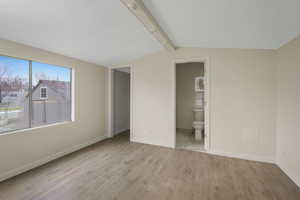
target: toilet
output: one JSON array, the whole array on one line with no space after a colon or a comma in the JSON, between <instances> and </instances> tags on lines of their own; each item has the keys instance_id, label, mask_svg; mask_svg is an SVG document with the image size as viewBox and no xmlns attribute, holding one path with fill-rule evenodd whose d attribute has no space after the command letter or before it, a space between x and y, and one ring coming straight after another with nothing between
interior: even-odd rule
<instances>
[{"instance_id":1,"label":"toilet","mask_svg":"<svg viewBox=\"0 0 300 200\"><path fill-rule=\"evenodd\" d=\"M193 125L195 136L195 140L197 141L201 141L203 139L202 136L202 132L204 129L204 122L202 121L193 121Z\"/></svg>"}]
</instances>

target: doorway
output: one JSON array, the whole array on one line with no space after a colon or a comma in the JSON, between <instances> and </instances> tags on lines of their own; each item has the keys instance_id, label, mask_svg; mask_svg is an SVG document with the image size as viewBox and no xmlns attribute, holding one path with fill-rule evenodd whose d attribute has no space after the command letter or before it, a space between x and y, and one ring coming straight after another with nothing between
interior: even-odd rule
<instances>
[{"instance_id":1,"label":"doorway","mask_svg":"<svg viewBox=\"0 0 300 200\"><path fill-rule=\"evenodd\" d=\"M109 137L115 137L115 136L128 138L130 141L131 129L131 67L118 67L109 70Z\"/></svg>"},{"instance_id":2,"label":"doorway","mask_svg":"<svg viewBox=\"0 0 300 200\"><path fill-rule=\"evenodd\" d=\"M175 124L175 147L179 149L183 149L195 151L209 151L209 96L208 65L206 60L196 61L192 60L190 61L181 61L175 62L174 70L175 88Z\"/></svg>"}]
</instances>

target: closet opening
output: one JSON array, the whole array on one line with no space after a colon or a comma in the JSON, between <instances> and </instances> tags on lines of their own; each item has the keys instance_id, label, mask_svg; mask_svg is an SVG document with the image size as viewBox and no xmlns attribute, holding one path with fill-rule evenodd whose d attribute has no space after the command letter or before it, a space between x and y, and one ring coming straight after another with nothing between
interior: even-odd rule
<instances>
[{"instance_id":1,"label":"closet opening","mask_svg":"<svg viewBox=\"0 0 300 200\"><path fill-rule=\"evenodd\" d=\"M132 76L131 75L131 66L125 67L116 67L109 70L109 100L108 98L109 106L109 137L114 137L116 136L124 138L129 141L131 140L132 113L131 98L132 94L131 83Z\"/></svg>"}]
</instances>

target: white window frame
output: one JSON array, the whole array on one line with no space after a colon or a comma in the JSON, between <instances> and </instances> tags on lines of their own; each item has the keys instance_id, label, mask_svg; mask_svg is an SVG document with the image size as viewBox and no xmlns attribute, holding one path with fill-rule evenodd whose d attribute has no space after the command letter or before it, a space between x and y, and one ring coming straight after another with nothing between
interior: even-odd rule
<instances>
[{"instance_id":1,"label":"white window frame","mask_svg":"<svg viewBox=\"0 0 300 200\"><path fill-rule=\"evenodd\" d=\"M48 88L46 87L41 87L40 90L40 99L48 99ZM46 97L42 97L42 90L45 89L46 89Z\"/></svg>"},{"instance_id":2,"label":"white window frame","mask_svg":"<svg viewBox=\"0 0 300 200\"><path fill-rule=\"evenodd\" d=\"M56 64L39 61L34 61L29 59L17 57L1 54L0 55L1 56L28 61L29 75L29 109L28 113L29 121L29 126L25 128L21 128L12 130L4 131L0 132L0 136L19 133L20 132L37 129L42 128L59 125L68 123L76 121L75 120L75 68L62 66ZM33 126L32 123L32 89L33 91L32 84L32 62L39 62L43 64L47 64L54 65L58 67L61 67L70 69L70 82L71 102L71 119L69 120L53 123L46 124L37 126ZM47 99L48 97L48 91L46 93L47 98L42 98L41 95L41 89L40 92L40 98L43 99ZM42 87L39 89L44 88L45 88L49 89L46 87Z\"/></svg>"}]
</instances>

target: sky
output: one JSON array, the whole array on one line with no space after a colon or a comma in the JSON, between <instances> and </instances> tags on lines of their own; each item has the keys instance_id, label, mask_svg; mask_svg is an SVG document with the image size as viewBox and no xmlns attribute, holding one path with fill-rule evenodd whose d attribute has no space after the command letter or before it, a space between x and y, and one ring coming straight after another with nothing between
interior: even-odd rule
<instances>
[{"instance_id":1,"label":"sky","mask_svg":"<svg viewBox=\"0 0 300 200\"><path fill-rule=\"evenodd\" d=\"M70 68L47 64L32 61L32 74L33 72L32 79L33 85L37 84L38 80L37 79L37 74L43 74L48 78L46 79L51 80L70 81L70 72L71 72ZM15 77L17 76L29 80L29 61L25 60L17 59L5 56L0 56L0 73L2 72L5 67L7 71L9 72L5 73L11 77Z\"/></svg>"}]
</instances>

